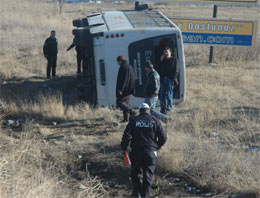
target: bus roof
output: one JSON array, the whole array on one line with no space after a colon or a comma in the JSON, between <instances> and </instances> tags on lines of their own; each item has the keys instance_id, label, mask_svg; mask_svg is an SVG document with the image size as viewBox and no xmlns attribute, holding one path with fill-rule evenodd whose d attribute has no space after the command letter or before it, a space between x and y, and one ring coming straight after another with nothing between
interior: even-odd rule
<instances>
[{"instance_id":1,"label":"bus roof","mask_svg":"<svg viewBox=\"0 0 260 198\"><path fill-rule=\"evenodd\" d=\"M169 21L159 12L151 10L147 10L143 11L110 11L102 13L98 13L90 15L86 18L88 18L89 25L93 25L100 24L97 26L95 26L90 29L91 34L92 33L105 32L125 29L146 28L170 27L174 27L174 25Z\"/></svg>"}]
</instances>

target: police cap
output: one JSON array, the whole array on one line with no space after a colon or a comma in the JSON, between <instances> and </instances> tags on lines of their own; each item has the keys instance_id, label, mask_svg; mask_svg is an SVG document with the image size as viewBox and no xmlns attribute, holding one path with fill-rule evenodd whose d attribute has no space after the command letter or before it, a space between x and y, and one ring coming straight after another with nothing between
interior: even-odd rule
<instances>
[{"instance_id":1,"label":"police cap","mask_svg":"<svg viewBox=\"0 0 260 198\"><path fill-rule=\"evenodd\" d=\"M143 103L139 105L139 109L150 109L149 105L147 103Z\"/></svg>"}]
</instances>

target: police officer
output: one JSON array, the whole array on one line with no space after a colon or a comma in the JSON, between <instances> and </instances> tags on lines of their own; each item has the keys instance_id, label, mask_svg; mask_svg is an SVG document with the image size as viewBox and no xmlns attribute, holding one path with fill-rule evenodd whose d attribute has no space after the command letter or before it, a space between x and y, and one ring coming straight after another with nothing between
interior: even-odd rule
<instances>
[{"instance_id":1,"label":"police officer","mask_svg":"<svg viewBox=\"0 0 260 198\"><path fill-rule=\"evenodd\" d=\"M50 73L52 70L52 77L55 77L56 75L56 66L58 50L58 43L56 37L55 39L56 34L55 30L52 30L51 33L50 37L46 39L44 43L43 50L44 55L47 60L47 78L50 78Z\"/></svg>"},{"instance_id":2,"label":"police officer","mask_svg":"<svg viewBox=\"0 0 260 198\"><path fill-rule=\"evenodd\" d=\"M83 64L84 54L85 50L83 46L79 46L81 45L75 43L74 41L69 47L68 49L67 47L67 51L68 51L74 47L75 47L75 48L77 55L77 74L81 74L81 67L84 71Z\"/></svg>"},{"instance_id":3,"label":"police officer","mask_svg":"<svg viewBox=\"0 0 260 198\"><path fill-rule=\"evenodd\" d=\"M121 143L122 152L126 151L130 141L131 151L130 155L131 165L131 178L133 186L133 190L132 197L142 197L149 198L150 194L152 181L152 177L155 171L157 158L157 151L165 144L167 139L167 135L158 119L150 115L150 109L148 104L142 103L139 107L140 114L131 119L126 128L123 135ZM143 174L143 179L142 184L139 178L139 174L142 172Z\"/></svg>"}]
</instances>

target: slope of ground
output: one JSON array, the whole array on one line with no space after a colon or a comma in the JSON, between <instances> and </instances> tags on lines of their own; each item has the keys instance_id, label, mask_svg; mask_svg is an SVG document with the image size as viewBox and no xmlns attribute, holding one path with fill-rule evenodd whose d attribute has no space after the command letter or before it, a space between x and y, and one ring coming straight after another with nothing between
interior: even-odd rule
<instances>
[{"instance_id":1,"label":"slope of ground","mask_svg":"<svg viewBox=\"0 0 260 198\"><path fill-rule=\"evenodd\" d=\"M89 177L97 177L102 184L105 191L105 197L130 197L131 191L131 184L129 176L130 171L129 167L124 167L119 145L122 133L126 125L116 122L117 112L113 112L108 118L96 115L98 118L88 118L81 120L54 122L50 120L44 122L36 120L32 122L32 120L22 121L17 125L8 124L8 117L2 121L2 129L1 134L2 140L10 141L11 137L16 139L12 141L28 142L34 140L34 144L42 145L44 141L45 147L38 148L47 155L45 159L41 159L43 164L47 163L51 163L56 166L57 176L61 181L66 180L63 178L68 177L76 183L80 183L84 184ZM170 196L173 197L213 197L214 194L207 190L197 188L196 191L188 189L194 187L189 180L185 179L164 171L158 167L156 178L159 182L160 193L160 197ZM78 194L77 188L70 192L70 196ZM7 143L2 143L3 147L0 152L4 152L3 149ZM158 191L153 190L153 196L157 195ZM1 166L3 172L8 168L3 166ZM215 197L223 197L223 195L214 196ZM7 153L3 155L5 159ZM53 154L54 153L50 153L53 152L61 152ZM13 146L10 142L9 146Z\"/></svg>"},{"instance_id":2,"label":"slope of ground","mask_svg":"<svg viewBox=\"0 0 260 198\"><path fill-rule=\"evenodd\" d=\"M71 94L68 90L73 89L58 89L59 93L57 98L48 93L37 102L36 106L50 106L47 112L41 111L41 107L33 108L25 101L16 105L11 103L12 97L8 98L9 103L2 103L2 120L1 139L8 139L22 144L33 140L32 144L41 145L43 141L45 146L40 146L39 151L45 153L46 157L41 159L41 164L50 164L55 167L55 177L71 186L67 179L72 180L75 186L86 183L90 177L98 179L106 196L115 197L129 197L131 192L131 184L129 178L129 167L124 167L119 145L123 131L126 125L117 123L121 116L121 112L117 110L111 110L104 108L92 110L84 103L63 106L62 91ZM207 103L207 111L197 103L196 107L192 106L193 99L176 107L171 117L173 121L163 126L168 130L169 142L159 154L159 162L156 174L160 189L160 197L228 197L232 191L226 191L224 186L213 180L215 177L229 179L224 167L217 165L224 163L234 163L228 158L232 156L241 159L243 154L247 161L249 156L256 160L254 166L249 164L245 171L257 170L257 159L259 155L259 128L260 110L255 106L235 106L237 103L231 104L232 108L228 110L234 115L218 119L218 110L212 110L212 101ZM41 84L49 83L55 96L55 88L65 80L61 77L53 80L45 80L32 78L25 81L19 80L16 96L28 89L37 95ZM245 196L256 197L258 180L254 185L252 175L247 175L250 187L246 188L230 181L229 185L237 185L238 192L248 193ZM11 90L18 80L11 80L1 86L1 90ZM76 194L81 191L76 188L67 187L70 194ZM188 69L188 73L196 71L209 70L201 67ZM12 155L12 152L0 151L4 156ZM3 162L1 169L4 173L7 168ZM210 116L211 112L216 115L211 118L206 118L205 115ZM221 150L227 152L225 158L221 154ZM218 167L222 167L219 173L214 173ZM231 169L230 164L224 164L226 168ZM219 110L227 111L224 106ZM74 77L70 77L74 81L79 80ZM190 132L195 141L190 139ZM232 175L235 180L238 175ZM205 102L209 99L205 95ZM186 155L190 162L185 160ZM237 133L236 137L231 133ZM2 161L7 159L3 156ZM200 126L204 128L201 132ZM197 89L190 89L196 92ZM158 192L154 190L154 195ZM199 93L203 96L203 92ZM250 189L252 184L252 192Z\"/></svg>"}]
</instances>

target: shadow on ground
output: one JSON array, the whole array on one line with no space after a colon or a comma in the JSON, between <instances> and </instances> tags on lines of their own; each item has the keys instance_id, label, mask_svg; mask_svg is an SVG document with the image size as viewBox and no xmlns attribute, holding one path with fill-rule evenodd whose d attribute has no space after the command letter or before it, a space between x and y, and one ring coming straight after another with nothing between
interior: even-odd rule
<instances>
[{"instance_id":1,"label":"shadow on ground","mask_svg":"<svg viewBox=\"0 0 260 198\"><path fill-rule=\"evenodd\" d=\"M0 98L5 101L23 102L34 101L42 94L45 96L60 93L62 96L64 105L71 104L75 104L79 102L77 95L77 88L79 84L86 82L85 76L79 76L73 75L75 76L66 76L58 77L51 79L47 79L42 77L36 76L27 79L14 77L5 82L0 85Z\"/></svg>"}]
</instances>

